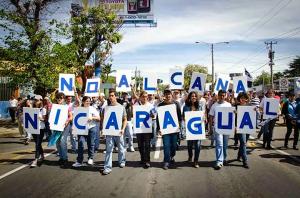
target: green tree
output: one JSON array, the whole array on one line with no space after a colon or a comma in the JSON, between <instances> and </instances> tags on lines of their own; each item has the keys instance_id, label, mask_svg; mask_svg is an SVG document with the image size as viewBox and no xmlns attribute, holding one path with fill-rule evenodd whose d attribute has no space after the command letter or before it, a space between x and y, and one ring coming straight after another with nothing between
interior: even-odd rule
<instances>
[{"instance_id":1,"label":"green tree","mask_svg":"<svg viewBox=\"0 0 300 198\"><path fill-rule=\"evenodd\" d=\"M265 85L270 84L271 80L271 77L269 73L264 71L262 71L261 75L257 76L254 81L254 83L253 81L254 86L262 85L263 84Z\"/></svg>"},{"instance_id":2,"label":"green tree","mask_svg":"<svg viewBox=\"0 0 300 198\"><path fill-rule=\"evenodd\" d=\"M283 77L285 77L284 73L282 72L277 72L273 74L273 76L274 80L278 80Z\"/></svg>"},{"instance_id":3,"label":"green tree","mask_svg":"<svg viewBox=\"0 0 300 198\"><path fill-rule=\"evenodd\" d=\"M289 65L289 69L285 70L284 73L287 77L299 77L300 75L300 56L297 56Z\"/></svg>"},{"instance_id":4,"label":"green tree","mask_svg":"<svg viewBox=\"0 0 300 198\"><path fill-rule=\"evenodd\" d=\"M197 72L201 73L208 74L208 70L207 67L195 64L190 64L186 65L184 72L184 89L188 90L189 88L192 75L193 72ZM206 83L207 82L211 82L212 78L211 75L207 75Z\"/></svg>"}]
</instances>

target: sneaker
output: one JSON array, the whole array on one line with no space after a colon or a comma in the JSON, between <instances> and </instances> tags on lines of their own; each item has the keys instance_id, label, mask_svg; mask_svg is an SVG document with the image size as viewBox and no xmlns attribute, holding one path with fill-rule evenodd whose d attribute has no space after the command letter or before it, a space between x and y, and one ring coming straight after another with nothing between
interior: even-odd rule
<instances>
[{"instance_id":1,"label":"sneaker","mask_svg":"<svg viewBox=\"0 0 300 198\"><path fill-rule=\"evenodd\" d=\"M71 166L75 168L83 166L83 164L78 162L76 162Z\"/></svg>"},{"instance_id":2,"label":"sneaker","mask_svg":"<svg viewBox=\"0 0 300 198\"><path fill-rule=\"evenodd\" d=\"M129 152L134 152L135 150L133 146L132 145L129 149Z\"/></svg>"},{"instance_id":3,"label":"sneaker","mask_svg":"<svg viewBox=\"0 0 300 198\"><path fill-rule=\"evenodd\" d=\"M187 162L192 163L192 158L189 157L187 161Z\"/></svg>"},{"instance_id":4,"label":"sneaker","mask_svg":"<svg viewBox=\"0 0 300 198\"><path fill-rule=\"evenodd\" d=\"M119 166L120 168L124 168L125 167L125 163L121 163Z\"/></svg>"},{"instance_id":5,"label":"sneaker","mask_svg":"<svg viewBox=\"0 0 300 198\"><path fill-rule=\"evenodd\" d=\"M239 155L237 158L238 163L239 162L241 162L241 157Z\"/></svg>"},{"instance_id":6,"label":"sneaker","mask_svg":"<svg viewBox=\"0 0 300 198\"><path fill-rule=\"evenodd\" d=\"M144 168L147 169L150 167L150 163L148 161L146 164L145 162Z\"/></svg>"},{"instance_id":7,"label":"sneaker","mask_svg":"<svg viewBox=\"0 0 300 198\"><path fill-rule=\"evenodd\" d=\"M111 173L111 171L109 170L104 170L102 173L102 175L107 175Z\"/></svg>"},{"instance_id":8,"label":"sneaker","mask_svg":"<svg viewBox=\"0 0 300 198\"><path fill-rule=\"evenodd\" d=\"M214 168L216 170L220 170L223 165L219 163L220 164L215 165Z\"/></svg>"},{"instance_id":9,"label":"sneaker","mask_svg":"<svg viewBox=\"0 0 300 198\"><path fill-rule=\"evenodd\" d=\"M243 165L244 168L249 169L249 166L247 162L244 162Z\"/></svg>"},{"instance_id":10,"label":"sneaker","mask_svg":"<svg viewBox=\"0 0 300 198\"><path fill-rule=\"evenodd\" d=\"M93 159L90 158L87 163L89 165L93 165Z\"/></svg>"},{"instance_id":11,"label":"sneaker","mask_svg":"<svg viewBox=\"0 0 300 198\"><path fill-rule=\"evenodd\" d=\"M199 168L199 166L198 162L195 162L194 165L195 168Z\"/></svg>"},{"instance_id":12,"label":"sneaker","mask_svg":"<svg viewBox=\"0 0 300 198\"><path fill-rule=\"evenodd\" d=\"M286 149L289 149L288 145L284 145L285 150Z\"/></svg>"},{"instance_id":13,"label":"sneaker","mask_svg":"<svg viewBox=\"0 0 300 198\"><path fill-rule=\"evenodd\" d=\"M225 159L223 162L224 167L225 166L229 165L228 164L228 163Z\"/></svg>"},{"instance_id":14,"label":"sneaker","mask_svg":"<svg viewBox=\"0 0 300 198\"><path fill-rule=\"evenodd\" d=\"M175 163L175 159L173 158L171 158L170 163L174 164Z\"/></svg>"},{"instance_id":15,"label":"sneaker","mask_svg":"<svg viewBox=\"0 0 300 198\"><path fill-rule=\"evenodd\" d=\"M294 151L295 150L299 150L300 149L296 146L293 146Z\"/></svg>"},{"instance_id":16,"label":"sneaker","mask_svg":"<svg viewBox=\"0 0 300 198\"><path fill-rule=\"evenodd\" d=\"M63 160L61 166L60 164L60 168L67 168L68 166L68 160Z\"/></svg>"},{"instance_id":17,"label":"sneaker","mask_svg":"<svg viewBox=\"0 0 300 198\"><path fill-rule=\"evenodd\" d=\"M59 165L62 165L63 163L63 159L59 159L58 162Z\"/></svg>"},{"instance_id":18,"label":"sneaker","mask_svg":"<svg viewBox=\"0 0 300 198\"><path fill-rule=\"evenodd\" d=\"M37 166L37 164L38 160L36 159L31 163L30 167L33 168Z\"/></svg>"},{"instance_id":19,"label":"sneaker","mask_svg":"<svg viewBox=\"0 0 300 198\"><path fill-rule=\"evenodd\" d=\"M169 164L168 163L164 163L163 169L166 170L168 170Z\"/></svg>"}]
</instances>

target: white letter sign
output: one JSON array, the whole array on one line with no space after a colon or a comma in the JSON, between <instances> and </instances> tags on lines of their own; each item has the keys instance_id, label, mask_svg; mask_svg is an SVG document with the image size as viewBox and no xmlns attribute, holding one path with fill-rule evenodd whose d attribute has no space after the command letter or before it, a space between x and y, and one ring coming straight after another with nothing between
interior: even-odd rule
<instances>
[{"instance_id":1,"label":"white letter sign","mask_svg":"<svg viewBox=\"0 0 300 198\"><path fill-rule=\"evenodd\" d=\"M103 133L104 135L119 136L122 128L122 123L123 109L124 107L120 105L116 105L118 106L109 106L105 107L104 113L103 128Z\"/></svg>"},{"instance_id":2,"label":"white letter sign","mask_svg":"<svg viewBox=\"0 0 300 198\"><path fill-rule=\"evenodd\" d=\"M65 124L68 118L68 107L67 105L63 105L53 104L51 109L49 119L50 129L53 130L59 131L63 131L65 127Z\"/></svg>"},{"instance_id":3,"label":"white letter sign","mask_svg":"<svg viewBox=\"0 0 300 198\"><path fill-rule=\"evenodd\" d=\"M177 115L176 106L175 104L170 104L172 105L160 106L157 109L159 122L160 128L162 135L179 132L179 124Z\"/></svg>"},{"instance_id":4,"label":"white letter sign","mask_svg":"<svg viewBox=\"0 0 300 198\"><path fill-rule=\"evenodd\" d=\"M59 74L59 92L63 92L66 96L74 96L74 92L73 88L75 87L75 75L73 74Z\"/></svg>"},{"instance_id":5,"label":"white letter sign","mask_svg":"<svg viewBox=\"0 0 300 198\"><path fill-rule=\"evenodd\" d=\"M152 119L150 115L150 112L152 108L152 106L148 105L134 105L133 108L133 119L134 131L136 134L141 133L152 133Z\"/></svg>"},{"instance_id":6,"label":"white letter sign","mask_svg":"<svg viewBox=\"0 0 300 198\"><path fill-rule=\"evenodd\" d=\"M186 136L186 140L202 140L206 139L205 134L205 127L204 116L204 112L202 111L187 111L189 112L185 112L185 120Z\"/></svg>"},{"instance_id":7,"label":"white letter sign","mask_svg":"<svg viewBox=\"0 0 300 198\"><path fill-rule=\"evenodd\" d=\"M256 111L255 111L253 106L238 106L237 111L237 133L250 134L254 134L256 131Z\"/></svg>"}]
</instances>

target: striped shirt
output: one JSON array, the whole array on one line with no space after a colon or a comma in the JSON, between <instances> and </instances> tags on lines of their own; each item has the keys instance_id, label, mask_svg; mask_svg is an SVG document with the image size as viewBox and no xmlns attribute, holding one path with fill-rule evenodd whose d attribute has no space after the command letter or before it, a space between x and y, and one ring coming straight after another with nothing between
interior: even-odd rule
<instances>
[{"instance_id":1,"label":"striped shirt","mask_svg":"<svg viewBox=\"0 0 300 198\"><path fill-rule=\"evenodd\" d=\"M251 106L255 106L258 107L260 105L260 101L258 97L254 97L256 98L252 98L250 102Z\"/></svg>"}]
</instances>

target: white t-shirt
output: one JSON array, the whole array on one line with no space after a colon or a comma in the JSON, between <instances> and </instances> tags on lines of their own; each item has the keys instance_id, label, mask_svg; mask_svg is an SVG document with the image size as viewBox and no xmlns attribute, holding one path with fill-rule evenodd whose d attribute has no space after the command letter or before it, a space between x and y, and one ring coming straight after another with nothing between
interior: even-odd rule
<instances>
[{"instance_id":1,"label":"white t-shirt","mask_svg":"<svg viewBox=\"0 0 300 198\"><path fill-rule=\"evenodd\" d=\"M17 107L18 103L18 100L14 99L13 100L9 100L9 107Z\"/></svg>"},{"instance_id":2,"label":"white t-shirt","mask_svg":"<svg viewBox=\"0 0 300 198\"><path fill-rule=\"evenodd\" d=\"M214 117L214 123L218 122L215 120L216 119L215 112L216 107L231 107L233 106L229 103L225 101L224 102L220 104L221 103L216 102L213 104L209 112L210 117L211 116L215 116Z\"/></svg>"},{"instance_id":3,"label":"white t-shirt","mask_svg":"<svg viewBox=\"0 0 300 198\"><path fill-rule=\"evenodd\" d=\"M100 116L99 113L95 107L91 106L89 106L89 116L87 117L98 117L100 120ZM95 120L91 120L93 121L88 122L88 129L90 129L96 126L96 122L98 121Z\"/></svg>"}]
</instances>

